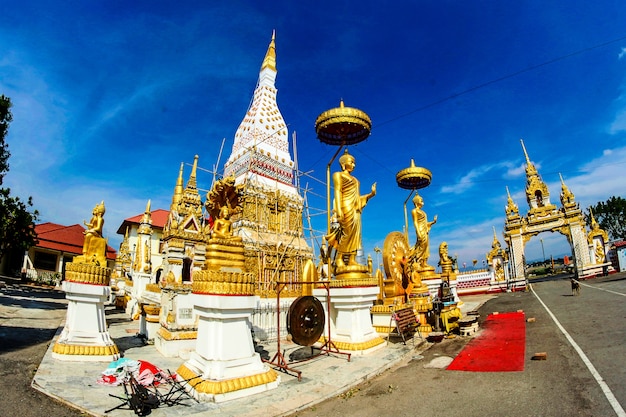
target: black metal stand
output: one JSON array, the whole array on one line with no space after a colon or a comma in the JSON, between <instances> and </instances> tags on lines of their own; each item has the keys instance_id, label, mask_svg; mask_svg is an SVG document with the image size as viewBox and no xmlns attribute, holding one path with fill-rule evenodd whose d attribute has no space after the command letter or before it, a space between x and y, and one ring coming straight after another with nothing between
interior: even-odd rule
<instances>
[{"instance_id":1,"label":"black metal stand","mask_svg":"<svg viewBox=\"0 0 626 417\"><path fill-rule=\"evenodd\" d=\"M276 281L277 299L277 352L270 361L262 360L276 367L281 371L291 375L289 372L295 373L299 381L301 381L302 371L294 369L288 366L287 362L281 348L280 321L280 294L284 288L289 282L282 282ZM325 342L317 355L313 355L308 358L293 362L298 363L307 361L323 355L331 356L330 354L346 355L348 363L351 357L351 353L341 352L331 340L330 316L327 320L328 330L328 334ZM300 283L308 285L321 284L325 287L327 294L327 311L329 316L330 314L330 281L309 281ZM314 349L312 346L312 354Z\"/></svg>"}]
</instances>

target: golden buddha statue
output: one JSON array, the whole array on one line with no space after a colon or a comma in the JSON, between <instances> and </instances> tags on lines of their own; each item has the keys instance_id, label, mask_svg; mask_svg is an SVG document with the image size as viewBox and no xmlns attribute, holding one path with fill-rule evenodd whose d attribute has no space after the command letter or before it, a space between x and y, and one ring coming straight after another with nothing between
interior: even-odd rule
<instances>
[{"instance_id":1,"label":"golden buddha statue","mask_svg":"<svg viewBox=\"0 0 626 417\"><path fill-rule=\"evenodd\" d=\"M415 207L411 213L417 237L412 256L418 264L420 268L426 267L429 256L429 233L431 228L437 221L437 215L434 216L433 221L429 222L427 218L427 214L422 210L424 204L423 199L420 195L416 194L413 200Z\"/></svg>"},{"instance_id":2,"label":"golden buddha statue","mask_svg":"<svg viewBox=\"0 0 626 417\"><path fill-rule=\"evenodd\" d=\"M94 237L98 238L102 238L102 233L104 222L103 216L105 212L104 202L102 201L101 203L95 206L92 212L92 217L88 224L85 220L83 223L88 229L84 233L85 237L84 240L83 251L83 255L87 255L88 249L90 243Z\"/></svg>"},{"instance_id":3,"label":"golden buddha statue","mask_svg":"<svg viewBox=\"0 0 626 417\"><path fill-rule=\"evenodd\" d=\"M362 233L361 212L369 200L376 195L376 182L372 185L370 194L360 195L360 182L351 174L356 165L355 159L346 149L345 153L340 157L339 161L342 171L334 173L332 177L334 189L334 210L339 227L335 230L331 230L326 239L331 247L335 248L337 252L335 263L337 271L346 266L346 257L348 266L358 265L356 258L357 250L362 247Z\"/></svg>"},{"instance_id":4,"label":"golden buddha statue","mask_svg":"<svg viewBox=\"0 0 626 417\"><path fill-rule=\"evenodd\" d=\"M211 231L211 237L227 239L232 237L232 223L230 219L231 213L230 209L226 206L220 207L218 218L214 222L213 227Z\"/></svg>"}]
</instances>

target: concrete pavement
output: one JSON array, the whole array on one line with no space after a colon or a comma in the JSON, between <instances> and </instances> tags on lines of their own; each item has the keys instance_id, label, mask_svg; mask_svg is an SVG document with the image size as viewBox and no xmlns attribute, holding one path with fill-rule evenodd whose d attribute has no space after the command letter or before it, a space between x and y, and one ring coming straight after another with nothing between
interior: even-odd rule
<instances>
[{"instance_id":1,"label":"concrete pavement","mask_svg":"<svg viewBox=\"0 0 626 417\"><path fill-rule=\"evenodd\" d=\"M401 343L388 343L386 347L364 356L352 356L349 362L344 355L325 355L289 366L302 371L302 379L280 372L281 382L277 388L264 393L222 403L198 403L188 400L182 405L153 409L151 416L199 416L211 412L226 416L279 416L291 414L309 407L347 391L360 383L409 360L420 352L428 348L430 344L417 338L414 343L408 342L406 346ZM51 354L51 348L63 325L61 325L41 363L33 380L33 387L46 394L92 415L99 416L126 416L133 411L116 410L105 415L105 411L121 403L108 394L119 395L123 393L122 387L110 387L97 384L96 380L108 364L101 362L65 362L54 359ZM110 334L126 358L146 360L163 369L174 371L183 363L184 359L163 357L153 345L144 345L136 335L139 325L137 321L131 321L123 312L108 310L107 319ZM494 295L464 296L461 310L465 313L476 309ZM280 342L286 357L300 349L308 349L297 345ZM275 345L262 346L271 359L277 349Z\"/></svg>"}]
</instances>

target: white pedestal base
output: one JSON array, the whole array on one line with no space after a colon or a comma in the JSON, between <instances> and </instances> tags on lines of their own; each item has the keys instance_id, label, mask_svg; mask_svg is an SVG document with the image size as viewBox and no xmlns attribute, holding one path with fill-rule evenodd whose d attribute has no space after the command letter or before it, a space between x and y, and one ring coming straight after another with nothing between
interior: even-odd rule
<instances>
[{"instance_id":1,"label":"white pedestal base","mask_svg":"<svg viewBox=\"0 0 626 417\"><path fill-rule=\"evenodd\" d=\"M324 307L326 316L330 327L331 340L340 351L348 351L354 354L366 354L378 349L384 347L384 341L378 334L373 326L370 310L379 292L378 286L365 287L330 288L330 312L328 311L327 294L326 289L315 289L313 293L321 302Z\"/></svg>"},{"instance_id":2,"label":"white pedestal base","mask_svg":"<svg viewBox=\"0 0 626 417\"><path fill-rule=\"evenodd\" d=\"M179 368L177 372L182 379L195 378L190 381L191 392L198 400L220 402L234 399L276 388L281 380L274 370L261 361L260 355L255 351L252 339L249 318L256 304L256 296L228 296L193 294L195 312L199 315L198 335L195 351L191 353L190 359Z\"/></svg>"},{"instance_id":3,"label":"white pedestal base","mask_svg":"<svg viewBox=\"0 0 626 417\"><path fill-rule=\"evenodd\" d=\"M119 359L120 355L117 347L109 335L105 319L104 304L110 293L110 287L105 286L64 281L62 287L68 300L68 307L65 326L54 346L52 356L57 359L67 361L97 361L108 362Z\"/></svg>"}]
</instances>

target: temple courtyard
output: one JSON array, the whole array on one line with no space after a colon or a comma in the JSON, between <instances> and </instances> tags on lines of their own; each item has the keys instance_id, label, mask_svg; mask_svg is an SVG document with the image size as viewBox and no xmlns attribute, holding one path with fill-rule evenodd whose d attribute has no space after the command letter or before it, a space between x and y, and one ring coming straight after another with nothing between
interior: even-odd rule
<instances>
[{"instance_id":1,"label":"temple courtyard","mask_svg":"<svg viewBox=\"0 0 626 417\"><path fill-rule=\"evenodd\" d=\"M621 273L582 282L580 295L572 296L569 280L562 279L533 283L532 291L462 297L464 314L477 309L482 330L472 336L456 336L435 344L416 338L405 345L396 337L383 349L348 360L340 355L323 356L291 366L302 372L302 379L280 372L281 382L278 388L264 393L222 403L199 403L189 400L171 407L160 407L151 411L152 416L205 415L236 416L343 416L347 415L378 416L382 414L400 416L473 416L496 415L519 416L622 416L626 401L626 368L626 330L625 319L626 273ZM0 415L39 416L69 416L92 415L129 416L135 414L130 410L105 411L119 404L119 400L109 394L122 395L122 388L99 385L96 381L108 364L100 362L61 362L51 356L51 343L63 327L67 305L64 292L52 289L31 286L5 278L0 293L0 362L3 376ZM524 313L525 337L522 370L510 372L454 371L445 369L476 338L480 338L485 319L493 313L519 312ZM126 358L146 360L163 369L176 370L182 359L162 357L152 345L144 345L137 335L138 323L112 306L107 306L106 313L110 334ZM282 343L285 356L306 354L308 348ZM263 357L272 358L276 345L257 346Z\"/></svg>"}]
</instances>

